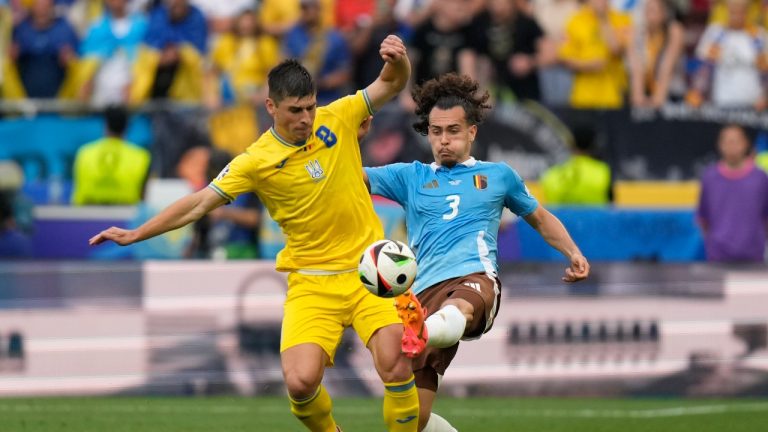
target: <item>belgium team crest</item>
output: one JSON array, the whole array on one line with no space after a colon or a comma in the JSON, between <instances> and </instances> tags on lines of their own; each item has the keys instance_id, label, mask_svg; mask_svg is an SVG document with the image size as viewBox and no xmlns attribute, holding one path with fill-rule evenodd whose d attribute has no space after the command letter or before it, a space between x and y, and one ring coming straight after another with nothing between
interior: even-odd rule
<instances>
[{"instance_id":1,"label":"belgium team crest","mask_svg":"<svg viewBox=\"0 0 768 432\"><path fill-rule=\"evenodd\" d=\"M474 186L478 189L486 189L487 187L487 176L483 175L474 175Z\"/></svg>"}]
</instances>

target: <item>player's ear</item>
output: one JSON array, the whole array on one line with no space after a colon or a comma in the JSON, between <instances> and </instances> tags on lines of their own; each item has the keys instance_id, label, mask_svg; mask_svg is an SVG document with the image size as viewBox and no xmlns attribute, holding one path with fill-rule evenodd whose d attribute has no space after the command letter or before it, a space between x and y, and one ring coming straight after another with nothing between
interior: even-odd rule
<instances>
[{"instance_id":1,"label":"player's ear","mask_svg":"<svg viewBox=\"0 0 768 432\"><path fill-rule=\"evenodd\" d=\"M274 100L268 97L267 99L266 97L265 105L268 112L270 116L274 116L276 112L277 108L277 105Z\"/></svg>"},{"instance_id":2,"label":"player's ear","mask_svg":"<svg viewBox=\"0 0 768 432\"><path fill-rule=\"evenodd\" d=\"M473 141L474 143L478 128L477 125L473 125L475 124L471 125L470 125L468 130L469 134L469 140L471 144Z\"/></svg>"}]
</instances>

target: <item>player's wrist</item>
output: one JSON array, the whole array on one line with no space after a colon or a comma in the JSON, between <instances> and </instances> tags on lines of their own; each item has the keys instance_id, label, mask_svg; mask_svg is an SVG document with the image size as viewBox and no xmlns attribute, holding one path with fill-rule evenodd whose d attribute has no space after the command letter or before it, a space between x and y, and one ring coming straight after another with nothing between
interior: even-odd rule
<instances>
[{"instance_id":1,"label":"player's wrist","mask_svg":"<svg viewBox=\"0 0 768 432\"><path fill-rule=\"evenodd\" d=\"M128 230L125 235L126 244L131 244L136 243L146 238L147 237L143 237L140 231L140 228L136 228L138 229Z\"/></svg>"}]
</instances>

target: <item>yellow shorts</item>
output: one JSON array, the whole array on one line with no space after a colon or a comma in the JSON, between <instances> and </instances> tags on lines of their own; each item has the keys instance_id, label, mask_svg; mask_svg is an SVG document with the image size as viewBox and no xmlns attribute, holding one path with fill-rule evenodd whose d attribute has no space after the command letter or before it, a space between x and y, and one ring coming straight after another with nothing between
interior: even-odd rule
<instances>
[{"instance_id":1,"label":"yellow shorts","mask_svg":"<svg viewBox=\"0 0 768 432\"><path fill-rule=\"evenodd\" d=\"M308 275L291 272L288 277L288 290L284 308L280 351L305 343L313 343L319 345L328 354L330 361L328 366L333 365L335 352L341 340L344 328L352 326L366 347L375 331L386 326L401 323L397 315L392 299L381 298L370 293L361 283L357 271L332 275Z\"/></svg>"}]
</instances>

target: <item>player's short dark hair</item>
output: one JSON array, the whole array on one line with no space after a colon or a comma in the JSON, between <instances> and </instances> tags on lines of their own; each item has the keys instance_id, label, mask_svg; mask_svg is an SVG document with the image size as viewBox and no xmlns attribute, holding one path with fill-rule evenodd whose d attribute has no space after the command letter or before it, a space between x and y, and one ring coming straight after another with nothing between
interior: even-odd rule
<instances>
[{"instance_id":1,"label":"player's short dark hair","mask_svg":"<svg viewBox=\"0 0 768 432\"><path fill-rule=\"evenodd\" d=\"M486 110L490 109L491 105L487 103L489 96L488 90L478 95L479 84L468 76L449 73L428 81L413 90L412 95L417 106L415 113L420 120L413 124L414 131L427 136L429 123L429 114L434 107L446 110L460 105L465 112L467 122L471 125L479 125L485 118Z\"/></svg>"},{"instance_id":2,"label":"player's short dark hair","mask_svg":"<svg viewBox=\"0 0 768 432\"><path fill-rule=\"evenodd\" d=\"M269 98L278 103L287 97L293 97L302 98L316 94L316 86L314 80L308 70L298 61L294 59L286 59L269 71L268 78Z\"/></svg>"},{"instance_id":3,"label":"player's short dark hair","mask_svg":"<svg viewBox=\"0 0 768 432\"><path fill-rule=\"evenodd\" d=\"M108 131L112 134L122 136L127 128L128 116L128 111L126 107L121 105L110 105L105 109L104 114L105 119Z\"/></svg>"}]
</instances>

